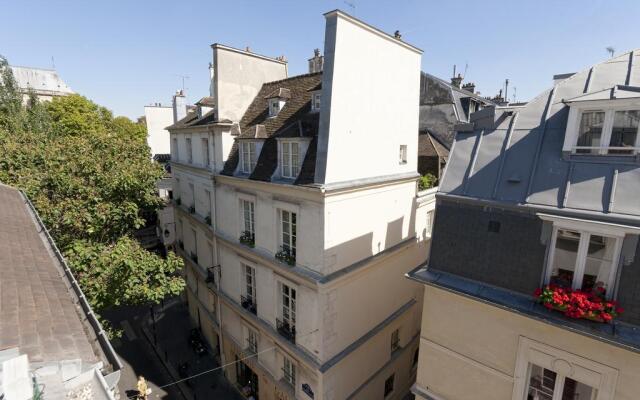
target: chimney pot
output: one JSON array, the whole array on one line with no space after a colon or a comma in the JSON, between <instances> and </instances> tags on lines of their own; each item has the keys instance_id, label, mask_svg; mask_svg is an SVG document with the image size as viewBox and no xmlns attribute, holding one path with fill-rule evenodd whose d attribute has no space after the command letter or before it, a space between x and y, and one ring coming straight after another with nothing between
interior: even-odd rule
<instances>
[{"instance_id":1,"label":"chimney pot","mask_svg":"<svg viewBox=\"0 0 640 400\"><path fill-rule=\"evenodd\" d=\"M400 40L402 36L399 30L396 30L394 33L394 37L399 40Z\"/></svg>"}]
</instances>

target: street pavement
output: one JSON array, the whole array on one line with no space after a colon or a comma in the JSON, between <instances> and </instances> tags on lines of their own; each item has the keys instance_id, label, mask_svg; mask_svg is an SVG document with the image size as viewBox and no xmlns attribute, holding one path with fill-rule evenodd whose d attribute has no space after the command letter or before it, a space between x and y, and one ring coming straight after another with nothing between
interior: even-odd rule
<instances>
[{"instance_id":1,"label":"street pavement","mask_svg":"<svg viewBox=\"0 0 640 400\"><path fill-rule=\"evenodd\" d=\"M104 315L114 326L123 330L122 338L113 341L116 351L125 365L119 385L121 392L121 399L126 399L125 391L135 389L138 375L142 375L148 380L152 393L148 400L157 399L200 400L204 399L221 400L242 400L243 398L233 386L227 381L210 349L206 355L198 356L191 348L188 340L192 325L186 305L178 298L174 298L161 305L154 307L155 325L149 307L124 307ZM178 383L173 383L182 380L177 371L184 362L188 365L186 376L191 376L204 373L200 376Z\"/></svg>"}]
</instances>

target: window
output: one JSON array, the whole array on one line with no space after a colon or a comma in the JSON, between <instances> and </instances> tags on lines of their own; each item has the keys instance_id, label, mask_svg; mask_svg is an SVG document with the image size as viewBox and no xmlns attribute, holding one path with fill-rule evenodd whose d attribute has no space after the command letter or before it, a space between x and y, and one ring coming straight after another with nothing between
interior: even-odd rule
<instances>
[{"instance_id":1,"label":"window","mask_svg":"<svg viewBox=\"0 0 640 400\"><path fill-rule=\"evenodd\" d=\"M401 164L402 165L407 163L407 145L400 145L399 154L399 164Z\"/></svg>"},{"instance_id":2,"label":"window","mask_svg":"<svg viewBox=\"0 0 640 400\"><path fill-rule=\"evenodd\" d=\"M578 154L599 154L630 155L637 154L640 149L639 137L640 121L640 110L617 110L609 109L607 110L585 110L580 113L578 129L578 136L573 151Z\"/></svg>"},{"instance_id":3,"label":"window","mask_svg":"<svg viewBox=\"0 0 640 400\"><path fill-rule=\"evenodd\" d=\"M258 350L258 342L257 333L251 329L247 327L247 350L251 353L255 354Z\"/></svg>"},{"instance_id":4,"label":"window","mask_svg":"<svg viewBox=\"0 0 640 400\"><path fill-rule=\"evenodd\" d=\"M296 178L298 174L300 169L299 162L299 143L295 142L282 142L281 147L281 173L282 177L287 178Z\"/></svg>"},{"instance_id":5,"label":"window","mask_svg":"<svg viewBox=\"0 0 640 400\"><path fill-rule=\"evenodd\" d=\"M394 386L395 374L393 374L385 380L384 389L384 398L386 398L393 392L394 388Z\"/></svg>"},{"instance_id":6,"label":"window","mask_svg":"<svg viewBox=\"0 0 640 400\"><path fill-rule=\"evenodd\" d=\"M193 163L193 159L192 148L191 140L190 138L186 138L186 143L187 159L189 164Z\"/></svg>"},{"instance_id":7,"label":"window","mask_svg":"<svg viewBox=\"0 0 640 400\"><path fill-rule=\"evenodd\" d=\"M615 385L618 375L617 371L609 367L521 336L516 364L513 398L528 400L613 400L615 391Z\"/></svg>"},{"instance_id":8,"label":"window","mask_svg":"<svg viewBox=\"0 0 640 400\"><path fill-rule=\"evenodd\" d=\"M245 291L246 299L250 302L255 306L256 302L256 287L255 278L256 274L254 268L248 265L244 265L245 283Z\"/></svg>"},{"instance_id":9,"label":"window","mask_svg":"<svg viewBox=\"0 0 640 400\"><path fill-rule=\"evenodd\" d=\"M295 258L296 254L296 247L297 225L297 217L296 213L285 210L281 210L281 242L282 249L288 253Z\"/></svg>"},{"instance_id":10,"label":"window","mask_svg":"<svg viewBox=\"0 0 640 400\"><path fill-rule=\"evenodd\" d=\"M172 156L174 157L177 162L179 159L178 145L178 141L177 138L173 138L172 141L173 145L171 151Z\"/></svg>"},{"instance_id":11,"label":"window","mask_svg":"<svg viewBox=\"0 0 640 400\"><path fill-rule=\"evenodd\" d=\"M284 358L283 356L283 380L292 386L295 387L296 377L296 369L294 364L290 359L285 356Z\"/></svg>"},{"instance_id":12,"label":"window","mask_svg":"<svg viewBox=\"0 0 640 400\"><path fill-rule=\"evenodd\" d=\"M241 145L242 152L241 153L242 160L241 167L241 171L244 173L251 173L256 165L256 142L242 142Z\"/></svg>"},{"instance_id":13,"label":"window","mask_svg":"<svg viewBox=\"0 0 640 400\"><path fill-rule=\"evenodd\" d=\"M557 228L554 233L554 239L550 253L550 264L548 270L548 283L570 288L588 291L601 286L609 295L613 292L611 288L614 283L616 265L622 240L621 238L562 228Z\"/></svg>"},{"instance_id":14,"label":"window","mask_svg":"<svg viewBox=\"0 0 640 400\"><path fill-rule=\"evenodd\" d=\"M191 207L195 207L195 203L196 201L194 184L193 183L189 183L189 190L191 197Z\"/></svg>"},{"instance_id":15,"label":"window","mask_svg":"<svg viewBox=\"0 0 640 400\"><path fill-rule=\"evenodd\" d=\"M208 167L210 163L209 147L209 143L208 138L202 138L201 140L202 144L202 148L203 164L204 166Z\"/></svg>"},{"instance_id":16,"label":"window","mask_svg":"<svg viewBox=\"0 0 640 400\"><path fill-rule=\"evenodd\" d=\"M392 353L400 349L400 344L399 329L397 329L392 332L391 339L391 353Z\"/></svg>"},{"instance_id":17,"label":"window","mask_svg":"<svg viewBox=\"0 0 640 400\"><path fill-rule=\"evenodd\" d=\"M281 101L277 98L273 99L269 99L269 117L273 117L277 115L279 112L281 107L280 102Z\"/></svg>"},{"instance_id":18,"label":"window","mask_svg":"<svg viewBox=\"0 0 640 400\"><path fill-rule=\"evenodd\" d=\"M241 204L243 223L243 233L247 232L253 239L255 236L255 213L254 211L255 207L254 202L242 199L240 199Z\"/></svg>"},{"instance_id":19,"label":"window","mask_svg":"<svg viewBox=\"0 0 640 400\"><path fill-rule=\"evenodd\" d=\"M316 92L312 94L311 105L311 110L314 111L318 111L320 110L321 102L321 94L320 92Z\"/></svg>"},{"instance_id":20,"label":"window","mask_svg":"<svg viewBox=\"0 0 640 400\"><path fill-rule=\"evenodd\" d=\"M417 367L419 359L419 348L417 348L414 352L412 363L412 368L414 369Z\"/></svg>"},{"instance_id":21,"label":"window","mask_svg":"<svg viewBox=\"0 0 640 400\"><path fill-rule=\"evenodd\" d=\"M283 283L281 284L282 320L286 323L291 327L295 327L296 317L296 290Z\"/></svg>"}]
</instances>

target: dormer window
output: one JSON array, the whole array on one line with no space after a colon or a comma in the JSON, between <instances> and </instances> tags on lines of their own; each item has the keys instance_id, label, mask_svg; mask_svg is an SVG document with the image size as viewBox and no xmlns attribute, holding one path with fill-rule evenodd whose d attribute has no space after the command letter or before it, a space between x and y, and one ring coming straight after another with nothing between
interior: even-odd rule
<instances>
[{"instance_id":1,"label":"dormer window","mask_svg":"<svg viewBox=\"0 0 640 400\"><path fill-rule=\"evenodd\" d=\"M279 112L281 108L280 102L281 101L277 98L273 99L269 99L269 117L275 117Z\"/></svg>"},{"instance_id":2,"label":"dormer window","mask_svg":"<svg viewBox=\"0 0 640 400\"><path fill-rule=\"evenodd\" d=\"M311 110L317 113L320 109L321 103L321 93L320 91L316 91L311 94Z\"/></svg>"},{"instance_id":3,"label":"dormer window","mask_svg":"<svg viewBox=\"0 0 640 400\"><path fill-rule=\"evenodd\" d=\"M300 147L298 142L288 141L281 141L281 176L284 178L296 178L299 173L300 169Z\"/></svg>"},{"instance_id":4,"label":"dormer window","mask_svg":"<svg viewBox=\"0 0 640 400\"><path fill-rule=\"evenodd\" d=\"M575 154L598 155L637 155L640 151L640 93L634 88L617 86L603 91L583 95L567 101L570 107L569 118L563 151Z\"/></svg>"},{"instance_id":5,"label":"dormer window","mask_svg":"<svg viewBox=\"0 0 640 400\"><path fill-rule=\"evenodd\" d=\"M248 174L252 172L256 165L257 156L256 155L256 142L251 142L246 141L241 143L241 164L241 172Z\"/></svg>"},{"instance_id":6,"label":"dormer window","mask_svg":"<svg viewBox=\"0 0 640 400\"><path fill-rule=\"evenodd\" d=\"M291 97L291 93L290 89L286 88L278 88L265 96L268 102L268 109L269 117L275 117L280 111L284 106L287 100Z\"/></svg>"}]
</instances>

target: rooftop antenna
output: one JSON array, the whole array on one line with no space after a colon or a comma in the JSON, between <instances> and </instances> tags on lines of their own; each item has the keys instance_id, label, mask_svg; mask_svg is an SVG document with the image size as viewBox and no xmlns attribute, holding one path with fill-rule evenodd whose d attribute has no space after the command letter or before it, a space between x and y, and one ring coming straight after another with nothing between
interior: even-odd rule
<instances>
[{"instance_id":1,"label":"rooftop antenna","mask_svg":"<svg viewBox=\"0 0 640 400\"><path fill-rule=\"evenodd\" d=\"M356 6L355 1L351 2L344 0L343 2L349 7L351 8L351 14L355 16Z\"/></svg>"},{"instance_id":2,"label":"rooftop antenna","mask_svg":"<svg viewBox=\"0 0 640 400\"><path fill-rule=\"evenodd\" d=\"M455 79L456 75L456 66L454 63L453 68L453 76Z\"/></svg>"},{"instance_id":3,"label":"rooftop antenna","mask_svg":"<svg viewBox=\"0 0 640 400\"><path fill-rule=\"evenodd\" d=\"M515 103L517 102L516 97L516 93L517 89L514 85L513 90L513 102Z\"/></svg>"},{"instance_id":4,"label":"rooftop antenna","mask_svg":"<svg viewBox=\"0 0 640 400\"><path fill-rule=\"evenodd\" d=\"M465 63L465 67L464 71L463 78L465 78L467 73L468 67L468 63Z\"/></svg>"},{"instance_id":5,"label":"rooftop antenna","mask_svg":"<svg viewBox=\"0 0 640 400\"><path fill-rule=\"evenodd\" d=\"M607 48L606 46L606 51L609 53L610 57L613 57L615 52L615 48L612 46L608 46Z\"/></svg>"},{"instance_id":6,"label":"rooftop antenna","mask_svg":"<svg viewBox=\"0 0 640 400\"><path fill-rule=\"evenodd\" d=\"M186 75L184 75L176 74L176 76L182 79L182 89L183 93L185 89L185 80L190 78L190 76Z\"/></svg>"},{"instance_id":7,"label":"rooftop antenna","mask_svg":"<svg viewBox=\"0 0 640 400\"><path fill-rule=\"evenodd\" d=\"M508 91L509 79L505 79L505 90L504 97L505 101L508 101Z\"/></svg>"},{"instance_id":8,"label":"rooftop antenna","mask_svg":"<svg viewBox=\"0 0 640 400\"><path fill-rule=\"evenodd\" d=\"M56 70L55 69L55 63L54 56L51 56L51 59L52 69Z\"/></svg>"}]
</instances>

